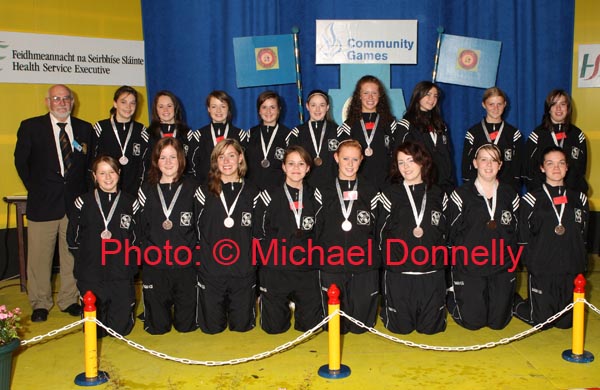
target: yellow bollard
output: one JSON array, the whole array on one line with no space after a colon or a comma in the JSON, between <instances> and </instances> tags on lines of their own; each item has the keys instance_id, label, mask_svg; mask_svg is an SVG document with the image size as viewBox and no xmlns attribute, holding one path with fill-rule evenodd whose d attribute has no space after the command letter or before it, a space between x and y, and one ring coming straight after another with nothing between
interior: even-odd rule
<instances>
[{"instance_id":1,"label":"yellow bollard","mask_svg":"<svg viewBox=\"0 0 600 390\"><path fill-rule=\"evenodd\" d=\"M575 285L573 297L574 306L573 307L572 343L572 350L565 350L562 355L563 359L571 362L582 363L588 363L594 360L593 354L584 350L584 334L585 302L579 302L575 303L579 298L585 299L585 287L586 281L582 274L579 274L575 279L574 283Z\"/></svg>"},{"instance_id":2,"label":"yellow bollard","mask_svg":"<svg viewBox=\"0 0 600 390\"><path fill-rule=\"evenodd\" d=\"M340 317L339 313L331 317L328 326L329 364L320 367L318 374L322 377L333 379L340 379L349 376L351 372L349 367L341 364L341 353L340 330ZM328 303L328 315L331 315L335 312L340 309L340 300L339 302L340 290L334 283L329 288L327 293L329 298Z\"/></svg>"},{"instance_id":3,"label":"yellow bollard","mask_svg":"<svg viewBox=\"0 0 600 390\"><path fill-rule=\"evenodd\" d=\"M80 386L95 386L107 382L109 378L108 374L102 371L98 371L97 356L97 334L96 323L92 321L86 321L84 324L84 350L85 372L76 376L75 383ZM84 306L84 318L96 318L96 308L95 306L96 298L91 291L87 291L83 298Z\"/></svg>"}]
</instances>

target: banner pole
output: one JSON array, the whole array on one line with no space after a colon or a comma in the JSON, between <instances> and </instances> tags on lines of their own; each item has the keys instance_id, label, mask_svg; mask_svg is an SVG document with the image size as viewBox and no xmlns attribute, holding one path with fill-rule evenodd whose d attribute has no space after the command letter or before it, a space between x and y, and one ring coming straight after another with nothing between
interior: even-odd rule
<instances>
[{"instance_id":1,"label":"banner pole","mask_svg":"<svg viewBox=\"0 0 600 390\"><path fill-rule=\"evenodd\" d=\"M302 94L302 88L300 68L300 56L298 40L298 36L299 30L297 26L293 26L292 29L293 38L294 46L294 54L296 66L296 78L297 94L298 106L299 124L303 123L303 117Z\"/></svg>"},{"instance_id":2,"label":"banner pole","mask_svg":"<svg viewBox=\"0 0 600 390\"><path fill-rule=\"evenodd\" d=\"M442 36L444 29L441 25L437 28L438 36L436 47L436 53L434 59L434 66L432 74L432 83L436 81L439 58L441 43Z\"/></svg>"}]
</instances>

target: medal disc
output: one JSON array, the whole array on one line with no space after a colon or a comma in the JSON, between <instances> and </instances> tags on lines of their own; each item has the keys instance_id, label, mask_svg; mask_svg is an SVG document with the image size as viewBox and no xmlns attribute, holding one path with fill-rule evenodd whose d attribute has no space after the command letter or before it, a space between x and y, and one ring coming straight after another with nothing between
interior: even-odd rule
<instances>
[{"instance_id":1,"label":"medal disc","mask_svg":"<svg viewBox=\"0 0 600 390\"><path fill-rule=\"evenodd\" d=\"M352 228L352 223L350 221L346 220L342 223L342 225L341 226L344 231L350 231Z\"/></svg>"},{"instance_id":2,"label":"medal disc","mask_svg":"<svg viewBox=\"0 0 600 390\"><path fill-rule=\"evenodd\" d=\"M418 226L413 229L413 233L414 237L419 238L421 238L422 237L424 233L423 229L419 226Z\"/></svg>"},{"instance_id":3,"label":"medal disc","mask_svg":"<svg viewBox=\"0 0 600 390\"><path fill-rule=\"evenodd\" d=\"M269 160L265 159L261 160L261 163L260 163L263 168L267 168L271 165L270 164Z\"/></svg>"},{"instance_id":4,"label":"medal disc","mask_svg":"<svg viewBox=\"0 0 600 390\"><path fill-rule=\"evenodd\" d=\"M557 225L554 230L554 232L558 235L563 235L565 232L565 227L562 225Z\"/></svg>"},{"instance_id":5,"label":"medal disc","mask_svg":"<svg viewBox=\"0 0 600 390\"><path fill-rule=\"evenodd\" d=\"M314 165L317 166L321 166L323 162L321 158L319 157L315 157L314 160Z\"/></svg>"},{"instance_id":6,"label":"medal disc","mask_svg":"<svg viewBox=\"0 0 600 390\"><path fill-rule=\"evenodd\" d=\"M230 228L234 226L234 219L230 217L226 217L224 221L224 225L226 228Z\"/></svg>"},{"instance_id":7,"label":"medal disc","mask_svg":"<svg viewBox=\"0 0 600 390\"><path fill-rule=\"evenodd\" d=\"M119 163L122 165L126 165L128 163L129 159L125 156L121 156L119 159Z\"/></svg>"},{"instance_id":8,"label":"medal disc","mask_svg":"<svg viewBox=\"0 0 600 390\"><path fill-rule=\"evenodd\" d=\"M365 150L365 155L369 157L373 155L373 149L369 147L368 146Z\"/></svg>"},{"instance_id":9,"label":"medal disc","mask_svg":"<svg viewBox=\"0 0 600 390\"><path fill-rule=\"evenodd\" d=\"M110 239L112 236L111 232L108 230L106 229L102 231L100 236L101 236L102 239Z\"/></svg>"},{"instance_id":10,"label":"medal disc","mask_svg":"<svg viewBox=\"0 0 600 390\"><path fill-rule=\"evenodd\" d=\"M492 230L496 229L497 226L496 221L492 220L491 220L487 222L486 225L488 229Z\"/></svg>"},{"instance_id":11,"label":"medal disc","mask_svg":"<svg viewBox=\"0 0 600 390\"><path fill-rule=\"evenodd\" d=\"M295 234L297 238L301 238L303 235L303 233L301 229L297 229Z\"/></svg>"},{"instance_id":12,"label":"medal disc","mask_svg":"<svg viewBox=\"0 0 600 390\"><path fill-rule=\"evenodd\" d=\"M173 226L173 222L168 219L166 219L162 224L163 229L166 230L171 230Z\"/></svg>"}]
</instances>

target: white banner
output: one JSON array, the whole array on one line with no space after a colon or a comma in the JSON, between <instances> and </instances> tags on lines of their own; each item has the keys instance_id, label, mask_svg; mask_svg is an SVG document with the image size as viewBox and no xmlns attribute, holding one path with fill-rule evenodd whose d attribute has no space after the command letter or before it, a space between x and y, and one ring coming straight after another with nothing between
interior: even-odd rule
<instances>
[{"instance_id":1,"label":"white banner","mask_svg":"<svg viewBox=\"0 0 600 390\"><path fill-rule=\"evenodd\" d=\"M589 44L587 45L579 45L578 60L579 58L578 73L578 88L596 88L600 87L600 44Z\"/></svg>"},{"instance_id":2,"label":"white banner","mask_svg":"<svg viewBox=\"0 0 600 390\"><path fill-rule=\"evenodd\" d=\"M0 82L9 83L63 84L116 85L145 86L145 62L143 41L120 40L9 32L0 31Z\"/></svg>"},{"instance_id":3,"label":"white banner","mask_svg":"<svg viewBox=\"0 0 600 390\"><path fill-rule=\"evenodd\" d=\"M316 64L417 64L417 20L316 20Z\"/></svg>"}]
</instances>

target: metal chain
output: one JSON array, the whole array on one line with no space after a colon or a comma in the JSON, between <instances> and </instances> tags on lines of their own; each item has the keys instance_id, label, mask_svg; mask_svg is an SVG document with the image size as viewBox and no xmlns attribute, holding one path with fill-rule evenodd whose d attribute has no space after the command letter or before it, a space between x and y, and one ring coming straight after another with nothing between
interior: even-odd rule
<instances>
[{"instance_id":1,"label":"metal chain","mask_svg":"<svg viewBox=\"0 0 600 390\"><path fill-rule=\"evenodd\" d=\"M81 319L81 320L74 322L63 327L59 329L53 330L43 335L39 335L32 338L33 339L26 340L22 340L19 345L26 346L24 345L35 343L47 337L49 337L54 336L64 331L65 331L69 330L85 322L88 319ZM93 317L92 319L89 320L93 320Z\"/></svg>"},{"instance_id":2,"label":"metal chain","mask_svg":"<svg viewBox=\"0 0 600 390\"><path fill-rule=\"evenodd\" d=\"M325 318L318 324L293 340L285 343L272 350L260 353L247 357L238 358L225 361L202 361L175 357L156 351L147 348L133 341L129 340L103 324L98 319L94 321L103 328L111 335L116 338L125 342L132 347L139 350L160 358L190 365L219 366L230 365L234 365L254 360L259 360L270 356L288 349L306 339L321 329L333 316L339 313L336 311Z\"/></svg>"},{"instance_id":3,"label":"metal chain","mask_svg":"<svg viewBox=\"0 0 600 390\"><path fill-rule=\"evenodd\" d=\"M340 310L335 311L326 317L317 325L294 339L279 346L272 350L245 357L223 361L203 361L174 357L154 350L148 349L140 344L126 338L107 326L97 319L92 317L79 320L56 330L51 331L43 335L36 336L31 339L20 341L22 346L35 343L45 338L50 337L69 330L82 324L87 321L94 322L106 330L110 335L134 348L160 358L190 365L218 366L233 365L262 359L291 348L295 345L300 343L321 330L324 325L330 321L332 317L338 314L359 326L378 336L409 347L414 347L429 350L452 352L472 351L495 347L515 341L538 331L546 325L551 323L568 311L577 303L583 302L599 315L600 310L583 298L579 298L574 302L569 304L562 310L549 318L544 322L538 324L527 330L508 338L503 338L495 342L489 342L485 344L453 347L445 346L438 346L416 343L383 333L374 328L366 326L363 322L359 321Z\"/></svg>"},{"instance_id":4,"label":"metal chain","mask_svg":"<svg viewBox=\"0 0 600 390\"><path fill-rule=\"evenodd\" d=\"M546 325L552 322L569 310L571 310L575 303L584 302L588 304L586 300L582 298L580 298L566 306L563 310L548 318L545 322L537 324L528 330L521 332L509 338L503 338L495 342L490 342L480 345L460 346L456 347L440 346L435 346L424 344L415 343L411 341L399 339L399 338L381 332L374 328L366 326L365 324L360 321L355 319L344 312L340 310L340 315L346 318L358 326L363 328L374 334L394 342L405 345L405 346L414 347L426 350L432 350L450 352L456 352L471 351L492 348L501 345L507 344L513 341L520 339L538 331Z\"/></svg>"}]
</instances>

